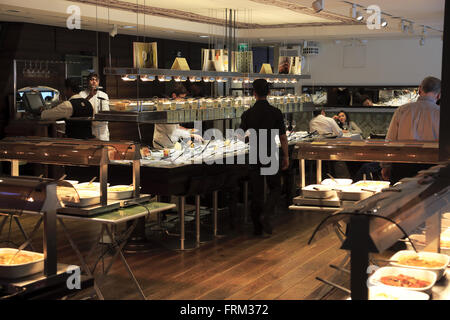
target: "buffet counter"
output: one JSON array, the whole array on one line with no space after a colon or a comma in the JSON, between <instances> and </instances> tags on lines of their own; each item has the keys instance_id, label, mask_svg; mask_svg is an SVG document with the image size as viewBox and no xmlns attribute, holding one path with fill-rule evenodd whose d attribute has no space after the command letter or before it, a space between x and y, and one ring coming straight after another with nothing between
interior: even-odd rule
<instances>
[{"instance_id":1,"label":"buffet counter","mask_svg":"<svg viewBox=\"0 0 450 320\"><path fill-rule=\"evenodd\" d=\"M321 160L346 161L383 162L435 164L439 163L439 144L436 142L423 142L411 141L387 142L384 140L374 140L354 141L347 139L336 139L332 140L328 140L308 142L300 142L296 144L293 155L294 158L300 160L300 170L302 178L302 187L305 187L305 160L317 160L317 183L320 183L322 175L321 164Z\"/></svg>"}]
</instances>

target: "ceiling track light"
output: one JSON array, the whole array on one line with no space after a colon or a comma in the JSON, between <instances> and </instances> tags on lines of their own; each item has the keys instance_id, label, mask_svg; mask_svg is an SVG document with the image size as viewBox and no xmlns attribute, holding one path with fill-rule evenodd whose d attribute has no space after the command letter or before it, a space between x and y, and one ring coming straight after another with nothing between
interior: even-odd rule
<instances>
[{"instance_id":1,"label":"ceiling track light","mask_svg":"<svg viewBox=\"0 0 450 320\"><path fill-rule=\"evenodd\" d=\"M422 36L420 40L420 46L424 46L425 44L425 37Z\"/></svg>"},{"instance_id":2,"label":"ceiling track light","mask_svg":"<svg viewBox=\"0 0 450 320\"><path fill-rule=\"evenodd\" d=\"M388 26L388 23L386 19L382 18L381 21L381 25L383 28Z\"/></svg>"},{"instance_id":3,"label":"ceiling track light","mask_svg":"<svg viewBox=\"0 0 450 320\"><path fill-rule=\"evenodd\" d=\"M414 26L414 22L411 21L409 24L409 28L408 29L411 34L415 34Z\"/></svg>"},{"instance_id":4,"label":"ceiling track light","mask_svg":"<svg viewBox=\"0 0 450 320\"><path fill-rule=\"evenodd\" d=\"M352 18L358 20L356 21L361 21L365 18L364 17L362 12L357 10L357 6L356 4L352 4L351 13Z\"/></svg>"},{"instance_id":5,"label":"ceiling track light","mask_svg":"<svg viewBox=\"0 0 450 320\"><path fill-rule=\"evenodd\" d=\"M403 33L407 33L408 31L408 26L406 24L405 20L402 19L400 25L401 30Z\"/></svg>"},{"instance_id":6,"label":"ceiling track light","mask_svg":"<svg viewBox=\"0 0 450 320\"><path fill-rule=\"evenodd\" d=\"M321 12L324 8L324 0L315 0L317 1L313 1L312 6L312 7L316 13L317 13Z\"/></svg>"}]
</instances>

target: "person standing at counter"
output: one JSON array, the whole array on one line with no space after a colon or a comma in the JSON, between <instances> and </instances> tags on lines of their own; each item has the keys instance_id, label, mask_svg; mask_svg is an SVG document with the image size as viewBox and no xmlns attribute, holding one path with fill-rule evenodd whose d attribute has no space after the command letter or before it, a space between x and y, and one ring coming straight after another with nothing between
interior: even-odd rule
<instances>
[{"instance_id":1,"label":"person standing at counter","mask_svg":"<svg viewBox=\"0 0 450 320\"><path fill-rule=\"evenodd\" d=\"M334 135L338 137L342 137L343 133L342 129L338 125L334 119L325 116L325 113L323 109L318 109L313 111L313 118L309 124L310 128L310 132L317 131L321 135Z\"/></svg>"},{"instance_id":2,"label":"person standing at counter","mask_svg":"<svg viewBox=\"0 0 450 320\"><path fill-rule=\"evenodd\" d=\"M342 129L343 133L347 133L348 132L354 134L362 134L362 130L357 126L355 122L351 121L349 117L346 112L342 111L340 111L337 115L333 116L333 119L337 122L338 126Z\"/></svg>"},{"instance_id":3,"label":"person standing at counter","mask_svg":"<svg viewBox=\"0 0 450 320\"><path fill-rule=\"evenodd\" d=\"M194 139L197 141L201 141L203 140L201 136L191 133L190 130L180 126L179 124L154 124L153 147L161 150L167 148L173 148L175 143L180 139ZM178 87L171 93L172 99L184 99L187 94L187 90L183 87Z\"/></svg>"},{"instance_id":4,"label":"person standing at counter","mask_svg":"<svg viewBox=\"0 0 450 320\"><path fill-rule=\"evenodd\" d=\"M407 104L400 107L396 110L391 121L386 138L389 141L439 141L440 107L435 103L440 99L441 91L441 81L434 77L427 77L422 82L419 88L419 97L417 102ZM390 164L382 163L382 179L389 180L394 183L405 177L409 177L421 170L428 168L431 165L407 164Z\"/></svg>"},{"instance_id":5,"label":"person standing at counter","mask_svg":"<svg viewBox=\"0 0 450 320\"><path fill-rule=\"evenodd\" d=\"M258 164L251 165L249 171L250 181L252 188L251 215L254 226L254 235L259 236L263 235L263 233L272 234L272 227L270 219L281 194L281 179L279 169L275 175L262 175L261 170L263 166L260 160L259 149L264 146L264 142L259 140L262 130L266 130L267 136L267 140L265 147L272 162L274 157L271 153L272 148L276 143L275 139L272 139L272 130L278 130L279 137L283 154L282 161L281 170L286 170L289 166L288 143L282 114L280 110L270 105L267 100L269 92L269 86L266 80L262 79L258 79L253 82L254 97L257 99L254 105L242 114L240 128L245 132L252 129L256 132L257 147L254 152L258 152ZM267 201L264 203L264 180L265 178L270 191L267 195Z\"/></svg>"},{"instance_id":6,"label":"person standing at counter","mask_svg":"<svg viewBox=\"0 0 450 320\"><path fill-rule=\"evenodd\" d=\"M69 99L65 101L53 108L48 110L43 110L41 113L41 120L56 120L65 119L66 125L66 135L68 138L81 139L93 139L91 121L75 120L69 120L72 118L76 118L93 117L93 108L90 102L82 97L78 94L79 88L75 81L66 78L64 91L65 97Z\"/></svg>"},{"instance_id":7,"label":"person standing at counter","mask_svg":"<svg viewBox=\"0 0 450 320\"><path fill-rule=\"evenodd\" d=\"M81 97L86 99L90 102L93 107L94 111L94 115L101 111L109 111L109 98L107 94L99 90L99 78L98 74L91 73L88 78L88 89L83 91L79 93ZM92 121L92 132L95 137L100 140L105 141L109 141L110 137L108 125L108 122L102 121Z\"/></svg>"}]
</instances>

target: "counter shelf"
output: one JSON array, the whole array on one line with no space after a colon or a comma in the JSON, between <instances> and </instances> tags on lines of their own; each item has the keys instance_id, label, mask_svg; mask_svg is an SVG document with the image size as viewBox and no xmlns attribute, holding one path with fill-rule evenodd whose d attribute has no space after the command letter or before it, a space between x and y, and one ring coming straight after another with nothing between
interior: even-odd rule
<instances>
[{"instance_id":1,"label":"counter shelf","mask_svg":"<svg viewBox=\"0 0 450 320\"><path fill-rule=\"evenodd\" d=\"M440 163L439 158L439 144L436 142L427 142L407 141L389 142L382 140L373 140L355 141L348 139L325 139L311 142L300 142L296 144L293 155L294 159L298 159L301 176L301 187L305 187L305 160L316 160L317 164L317 169L316 173L317 179L317 184L320 184L322 179L322 160L339 161L383 162L436 164Z\"/></svg>"},{"instance_id":2,"label":"counter shelf","mask_svg":"<svg viewBox=\"0 0 450 320\"><path fill-rule=\"evenodd\" d=\"M281 78L290 80L297 79L295 80L311 79L311 75L301 75L279 74L270 74L248 73L226 72L207 71L197 70L181 70L163 69L141 68L108 67L104 68L104 75L113 75L122 76L126 74L129 75L143 75L160 76L158 75L187 77L193 76L200 77L211 77L218 78L216 77L229 78L266 78L272 79Z\"/></svg>"},{"instance_id":3,"label":"counter shelf","mask_svg":"<svg viewBox=\"0 0 450 320\"><path fill-rule=\"evenodd\" d=\"M402 180L401 184L383 191L369 198L358 202L354 205L346 208L325 220L319 225L311 238L310 243L319 229L337 222L343 222L350 223L342 249L348 250L351 256L351 295L353 300L368 300L367 280L368 276L369 258L369 253L382 253L406 235L412 234L422 223L426 223L426 244L425 251L440 252L441 214L450 210L450 162L420 173L415 177ZM446 292L449 288L440 288L438 292ZM448 279L443 281L448 284Z\"/></svg>"},{"instance_id":4,"label":"counter shelf","mask_svg":"<svg viewBox=\"0 0 450 320\"><path fill-rule=\"evenodd\" d=\"M96 205L85 208L61 208L60 211L72 214L89 215L116 209L122 205L127 205L126 201L108 201L107 196L107 188L108 166L112 160L130 160L133 164L133 183L134 191L132 200L137 201L148 201L149 199L147 195L140 196L140 145L133 142L122 142L91 140L18 137L10 137L0 141L0 161L11 161L11 176L19 176L19 161L25 161L34 163L63 165L86 166L99 166L100 194L100 206Z\"/></svg>"},{"instance_id":5,"label":"counter shelf","mask_svg":"<svg viewBox=\"0 0 450 320\"><path fill-rule=\"evenodd\" d=\"M181 109L173 110L151 111L102 111L96 114L95 119L97 121L124 122L143 123L158 123L162 124L169 123L179 123L199 121L224 120L235 119L240 119L242 114L248 107L241 106L237 108L231 107L224 108L222 107L199 109ZM302 103L285 103L276 105L281 110L283 114L289 114L304 111ZM235 111L231 113L225 111L230 111L232 109Z\"/></svg>"}]
</instances>

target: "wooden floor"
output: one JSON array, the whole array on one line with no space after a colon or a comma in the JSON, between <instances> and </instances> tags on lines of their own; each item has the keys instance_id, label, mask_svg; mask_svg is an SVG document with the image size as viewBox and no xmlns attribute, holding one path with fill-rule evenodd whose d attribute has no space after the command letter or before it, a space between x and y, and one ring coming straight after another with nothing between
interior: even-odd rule
<instances>
[{"instance_id":1,"label":"wooden floor","mask_svg":"<svg viewBox=\"0 0 450 320\"><path fill-rule=\"evenodd\" d=\"M273 236L265 238L254 237L251 232L251 226L247 225L238 232L228 231L226 237L209 242L192 251L178 252L155 244L155 249L149 253L126 254L127 260L148 299L186 299L190 300L203 299L209 300L238 299L274 299L293 300L330 298L339 299L344 296L337 291L322 297L331 288L314 279L319 276L325 279L331 279L348 288L349 277L341 272L336 279L336 271L330 268L329 264L338 264L344 259L346 252L339 249L340 241L333 231L329 230L321 233L319 238L310 245L306 245L314 229L326 215L308 212L285 212L277 214ZM101 264L97 269L96 278L106 299L141 299L122 262L118 258L106 278L101 273ZM95 242L100 226L66 220L66 224L72 237L85 254ZM67 239L63 236L62 230L58 226L58 262L79 265L79 262ZM27 232L31 232L35 218L23 216L21 220ZM13 222L10 237L17 244L22 239L17 228ZM82 299L94 296L94 291L90 290L71 297L73 299ZM1 246L5 246L4 241L8 239L9 226L7 223L1 235ZM42 234L40 231L33 242L37 250L41 250ZM188 237L193 238L193 234L189 233Z\"/></svg>"}]
</instances>

